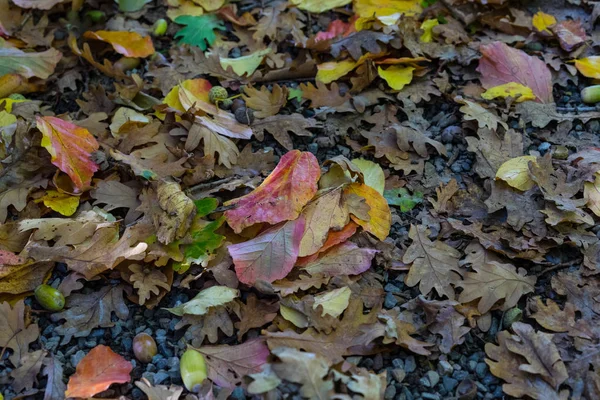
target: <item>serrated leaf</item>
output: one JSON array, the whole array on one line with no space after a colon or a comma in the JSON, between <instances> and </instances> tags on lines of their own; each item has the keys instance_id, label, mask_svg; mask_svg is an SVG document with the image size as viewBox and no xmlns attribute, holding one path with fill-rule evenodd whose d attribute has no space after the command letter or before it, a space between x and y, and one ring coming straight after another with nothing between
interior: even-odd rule
<instances>
[{"instance_id":1,"label":"serrated leaf","mask_svg":"<svg viewBox=\"0 0 600 400\"><path fill-rule=\"evenodd\" d=\"M186 15L178 16L174 21L178 24L185 25L185 27L180 30L175 34L174 38L179 40L179 44L188 44L199 47L203 52L216 41L214 30L226 30L226 29L222 21L217 18L215 14L204 14L206 15L196 16Z\"/></svg>"}]
</instances>

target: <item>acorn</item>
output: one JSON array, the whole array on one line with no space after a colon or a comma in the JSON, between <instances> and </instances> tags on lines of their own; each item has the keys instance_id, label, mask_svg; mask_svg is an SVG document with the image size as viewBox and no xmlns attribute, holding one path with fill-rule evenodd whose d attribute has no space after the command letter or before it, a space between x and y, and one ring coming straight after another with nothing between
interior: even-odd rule
<instances>
[{"instance_id":1,"label":"acorn","mask_svg":"<svg viewBox=\"0 0 600 400\"><path fill-rule=\"evenodd\" d=\"M133 351L135 356L140 362L145 363L150 363L155 355L157 354L157 346L155 341L151 336L143 332L136 335L133 340Z\"/></svg>"},{"instance_id":2,"label":"acorn","mask_svg":"<svg viewBox=\"0 0 600 400\"><path fill-rule=\"evenodd\" d=\"M153 34L156 36L163 36L166 32L168 28L168 24L166 20L161 18L156 21L153 26Z\"/></svg>"},{"instance_id":3,"label":"acorn","mask_svg":"<svg viewBox=\"0 0 600 400\"><path fill-rule=\"evenodd\" d=\"M207 378L207 369L205 360L202 354L192 348L188 348L181 357L180 362L180 373L185 386L189 391L193 391L194 387L201 384Z\"/></svg>"},{"instance_id":4,"label":"acorn","mask_svg":"<svg viewBox=\"0 0 600 400\"><path fill-rule=\"evenodd\" d=\"M224 110L228 110L232 107L233 101L234 100L228 99L223 99L225 100L220 100L218 103L219 108Z\"/></svg>"},{"instance_id":5,"label":"acorn","mask_svg":"<svg viewBox=\"0 0 600 400\"><path fill-rule=\"evenodd\" d=\"M560 146L556 146L552 154L553 159L558 159L562 160L567 159L569 155L569 151L567 147L566 146L558 145Z\"/></svg>"},{"instance_id":6,"label":"acorn","mask_svg":"<svg viewBox=\"0 0 600 400\"><path fill-rule=\"evenodd\" d=\"M34 292L35 297L39 304L45 309L51 311L60 311L64 308L65 302L65 298L63 294L58 290L51 286L46 284L42 284L37 287Z\"/></svg>"},{"instance_id":7,"label":"acorn","mask_svg":"<svg viewBox=\"0 0 600 400\"><path fill-rule=\"evenodd\" d=\"M244 100L240 98L235 98L232 103L231 110L234 114L236 110L242 107L245 107L245 102Z\"/></svg>"},{"instance_id":8,"label":"acorn","mask_svg":"<svg viewBox=\"0 0 600 400\"><path fill-rule=\"evenodd\" d=\"M583 102L586 103L591 104L600 102L600 85L595 85L584 88L581 92L581 97Z\"/></svg>"},{"instance_id":9,"label":"acorn","mask_svg":"<svg viewBox=\"0 0 600 400\"><path fill-rule=\"evenodd\" d=\"M215 103L220 102L228 98L229 96L227 89L221 86L215 86L210 89L209 94L209 101L213 104L217 104Z\"/></svg>"},{"instance_id":10,"label":"acorn","mask_svg":"<svg viewBox=\"0 0 600 400\"><path fill-rule=\"evenodd\" d=\"M246 107L241 107L237 109L236 109L234 114L237 121L243 124L250 125L254 120L254 115L252 110Z\"/></svg>"},{"instance_id":11,"label":"acorn","mask_svg":"<svg viewBox=\"0 0 600 400\"><path fill-rule=\"evenodd\" d=\"M523 315L522 310L517 307L515 307L506 311L503 317L503 325L505 329L507 329L511 327L513 323L517 322L521 320Z\"/></svg>"}]
</instances>

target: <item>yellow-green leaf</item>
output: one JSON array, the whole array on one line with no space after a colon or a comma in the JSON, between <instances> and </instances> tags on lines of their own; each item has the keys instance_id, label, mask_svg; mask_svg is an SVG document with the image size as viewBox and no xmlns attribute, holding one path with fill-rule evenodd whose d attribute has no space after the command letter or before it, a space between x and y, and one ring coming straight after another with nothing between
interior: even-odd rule
<instances>
[{"instance_id":1,"label":"yellow-green leaf","mask_svg":"<svg viewBox=\"0 0 600 400\"><path fill-rule=\"evenodd\" d=\"M402 90L404 86L408 84L412 81L414 68L413 67L399 66L391 66L385 70L378 66L378 72L380 77L385 80L390 87L395 90Z\"/></svg>"},{"instance_id":2,"label":"yellow-green leaf","mask_svg":"<svg viewBox=\"0 0 600 400\"><path fill-rule=\"evenodd\" d=\"M342 7L352 2L352 0L291 0L291 3L299 8L299 9L311 12L312 13L321 13L330 10L334 8Z\"/></svg>"},{"instance_id":3,"label":"yellow-green leaf","mask_svg":"<svg viewBox=\"0 0 600 400\"><path fill-rule=\"evenodd\" d=\"M532 188L535 184L529 174L529 162L536 162L536 156L522 156L520 157L512 158L501 165L496 174L496 179L500 179L504 181L510 186L523 191L526 191Z\"/></svg>"},{"instance_id":4,"label":"yellow-green leaf","mask_svg":"<svg viewBox=\"0 0 600 400\"><path fill-rule=\"evenodd\" d=\"M221 58L220 61L221 66L225 69L231 67L236 74L240 76L244 76L245 75L249 76L253 74L262 62L265 56L273 51L269 48L261 50L248 55L236 58Z\"/></svg>"},{"instance_id":5,"label":"yellow-green leaf","mask_svg":"<svg viewBox=\"0 0 600 400\"><path fill-rule=\"evenodd\" d=\"M374 189L381 194L383 194L385 186L385 176L383 171L380 165L371 161L363 159L355 159L351 162L358 167L362 173L364 177L364 183Z\"/></svg>"},{"instance_id":6,"label":"yellow-green leaf","mask_svg":"<svg viewBox=\"0 0 600 400\"><path fill-rule=\"evenodd\" d=\"M328 62L321 64L317 66L318 71L316 76L316 80L322 82L326 84L330 83L344 76L353 70L357 66L357 62L352 60L345 60L338 62Z\"/></svg>"},{"instance_id":7,"label":"yellow-green leaf","mask_svg":"<svg viewBox=\"0 0 600 400\"><path fill-rule=\"evenodd\" d=\"M557 23L557 21L555 17L549 14L539 11L533 16L532 23L535 28L540 32L543 32L551 35L552 33L548 28L553 25Z\"/></svg>"},{"instance_id":8,"label":"yellow-green leaf","mask_svg":"<svg viewBox=\"0 0 600 400\"><path fill-rule=\"evenodd\" d=\"M45 206L65 216L69 216L73 215L76 211L79 205L79 197L70 195L53 190L48 190L46 194L41 198Z\"/></svg>"},{"instance_id":9,"label":"yellow-green leaf","mask_svg":"<svg viewBox=\"0 0 600 400\"><path fill-rule=\"evenodd\" d=\"M351 291L349 287L345 286L345 287L322 293L314 297L313 309L317 310L318 305L322 305L323 310L321 315L329 314L335 318L339 317L342 313L348 307Z\"/></svg>"},{"instance_id":10,"label":"yellow-green leaf","mask_svg":"<svg viewBox=\"0 0 600 400\"><path fill-rule=\"evenodd\" d=\"M481 97L487 100L491 100L499 97L501 98L514 97L516 102L520 102L537 99L530 87L514 82L510 82L501 85L495 86L487 90L481 94Z\"/></svg>"},{"instance_id":11,"label":"yellow-green leaf","mask_svg":"<svg viewBox=\"0 0 600 400\"><path fill-rule=\"evenodd\" d=\"M354 0L353 7L355 14L362 18L372 18L373 16L386 25L394 25L402 15L410 16L414 16L421 13L423 9L420 5L421 1L419 0Z\"/></svg>"},{"instance_id":12,"label":"yellow-green leaf","mask_svg":"<svg viewBox=\"0 0 600 400\"><path fill-rule=\"evenodd\" d=\"M429 43L432 41L433 37L433 28L438 25L439 25L439 21L436 19L428 19L423 22L420 27L424 32L420 37L420 41L425 43Z\"/></svg>"},{"instance_id":13,"label":"yellow-green leaf","mask_svg":"<svg viewBox=\"0 0 600 400\"><path fill-rule=\"evenodd\" d=\"M280 305L280 313L282 317L293 324L299 328L306 328L309 324L308 320L306 316L300 312L290 307L284 305Z\"/></svg>"}]
</instances>

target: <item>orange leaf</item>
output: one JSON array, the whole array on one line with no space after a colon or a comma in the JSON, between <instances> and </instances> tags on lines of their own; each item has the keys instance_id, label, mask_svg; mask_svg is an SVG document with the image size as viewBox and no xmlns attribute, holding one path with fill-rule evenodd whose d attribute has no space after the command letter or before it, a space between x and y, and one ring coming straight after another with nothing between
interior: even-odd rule
<instances>
[{"instance_id":1,"label":"orange leaf","mask_svg":"<svg viewBox=\"0 0 600 400\"><path fill-rule=\"evenodd\" d=\"M370 208L368 215L371 217L369 221L362 220L351 214L351 218L364 229L383 241L388 236L391 226L391 213L387 202L383 196L374 189L367 185L359 183L353 183L344 190L345 194L355 194L364 198L367 204Z\"/></svg>"},{"instance_id":2,"label":"orange leaf","mask_svg":"<svg viewBox=\"0 0 600 400\"><path fill-rule=\"evenodd\" d=\"M234 209L226 211L225 215L230 226L238 233L245 228L254 224L263 222L274 224L288 220L296 219L307 202L313 197L317 190L317 182L320 177L320 170L317 159L312 153L293 150L284 155L275 169L263 182L259 187L249 194L240 198L229 201L225 205L237 205Z\"/></svg>"},{"instance_id":3,"label":"orange leaf","mask_svg":"<svg viewBox=\"0 0 600 400\"><path fill-rule=\"evenodd\" d=\"M102 345L98 345L89 352L79 363L76 368L76 373L70 377L65 395L65 397L79 397L88 398L107 389L112 383L126 383L130 381L130 373L133 368L132 364L123 357L113 352L109 347Z\"/></svg>"},{"instance_id":4,"label":"orange leaf","mask_svg":"<svg viewBox=\"0 0 600 400\"><path fill-rule=\"evenodd\" d=\"M74 124L55 117L47 117L37 117L37 128L42 132L43 136L41 144L52 155L52 163L69 176L78 190L82 190L89 186L94 173L99 168L91 158L91 153L99 148L99 144L87 129L78 126Z\"/></svg>"},{"instance_id":5,"label":"orange leaf","mask_svg":"<svg viewBox=\"0 0 600 400\"><path fill-rule=\"evenodd\" d=\"M151 38L149 36L143 37L139 34L135 32L115 31L98 31L94 32L88 31L84 33L84 38L99 40L111 44L117 53L121 54L127 57L139 57L144 58L153 54L155 51Z\"/></svg>"}]
</instances>

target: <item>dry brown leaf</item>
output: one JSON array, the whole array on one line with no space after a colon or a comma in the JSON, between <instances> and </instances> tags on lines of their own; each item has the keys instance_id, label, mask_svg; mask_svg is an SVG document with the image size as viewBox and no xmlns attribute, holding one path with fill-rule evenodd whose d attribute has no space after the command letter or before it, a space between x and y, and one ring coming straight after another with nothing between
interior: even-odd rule
<instances>
[{"instance_id":1,"label":"dry brown leaf","mask_svg":"<svg viewBox=\"0 0 600 400\"><path fill-rule=\"evenodd\" d=\"M340 86L334 81L329 88L323 83L317 80L315 87L310 83L302 83L299 87L302 92L303 99L310 100L311 102L310 108L329 107L335 107L340 106L352 97L347 92L343 95L340 94Z\"/></svg>"},{"instance_id":2,"label":"dry brown leaf","mask_svg":"<svg viewBox=\"0 0 600 400\"><path fill-rule=\"evenodd\" d=\"M591 340L594 334L588 322L584 319L576 319L576 311L575 306L571 303L567 302L562 311L557 303L548 298L545 305L542 299L539 296L534 299L530 299L529 307L535 311L531 315L540 325L549 330L555 332L566 332L569 336L578 337Z\"/></svg>"},{"instance_id":3,"label":"dry brown leaf","mask_svg":"<svg viewBox=\"0 0 600 400\"><path fill-rule=\"evenodd\" d=\"M276 115L282 107L286 105L288 94L288 90L286 86L279 86L278 84L274 84L271 91L265 86L261 86L260 90L249 86L245 87L243 97L247 106L255 110L254 115L258 118L264 118Z\"/></svg>"},{"instance_id":4,"label":"dry brown leaf","mask_svg":"<svg viewBox=\"0 0 600 400\"><path fill-rule=\"evenodd\" d=\"M321 125L313 118L306 118L299 114L281 115L281 114L265 118L252 124L252 129L257 139L263 141L265 132L270 133L275 139L279 143L288 150L295 149L289 133L290 132L297 136L311 137L314 134L308 128L316 128Z\"/></svg>"},{"instance_id":5,"label":"dry brown leaf","mask_svg":"<svg viewBox=\"0 0 600 400\"><path fill-rule=\"evenodd\" d=\"M129 279L133 284L133 286L137 291L139 298L139 304L142 305L150 298L152 294L157 295L160 293L160 287L169 291L171 287L168 283L167 277L159 268L149 265L144 266L139 264L131 264L128 269L132 272L132 274Z\"/></svg>"},{"instance_id":6,"label":"dry brown leaf","mask_svg":"<svg viewBox=\"0 0 600 400\"><path fill-rule=\"evenodd\" d=\"M16 303L13 307L7 302L0 303L0 347L13 349L13 354L8 358L15 367L20 365L23 357L28 353L29 345L37 339L39 335L39 329L37 324L30 324L23 300Z\"/></svg>"},{"instance_id":7,"label":"dry brown leaf","mask_svg":"<svg viewBox=\"0 0 600 400\"><path fill-rule=\"evenodd\" d=\"M261 327L272 321L276 316L279 309L279 304L276 302L271 302L264 300L258 300L255 294L250 294L247 299L245 304L238 300L236 302L240 309L235 311L240 321L235 323L235 328L238 330L237 335L239 341L242 342L242 339L245 333L251 329Z\"/></svg>"}]
</instances>

